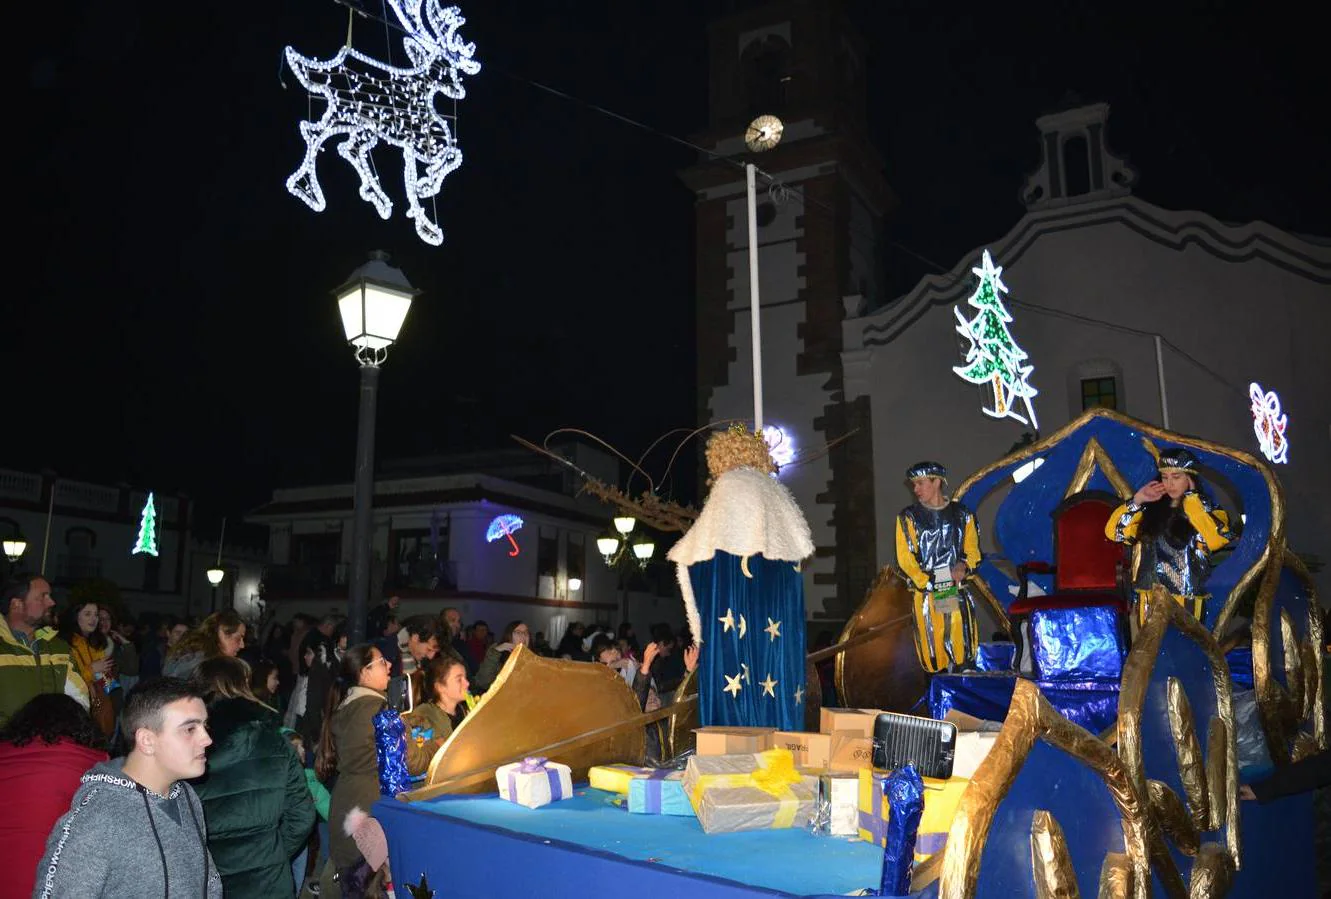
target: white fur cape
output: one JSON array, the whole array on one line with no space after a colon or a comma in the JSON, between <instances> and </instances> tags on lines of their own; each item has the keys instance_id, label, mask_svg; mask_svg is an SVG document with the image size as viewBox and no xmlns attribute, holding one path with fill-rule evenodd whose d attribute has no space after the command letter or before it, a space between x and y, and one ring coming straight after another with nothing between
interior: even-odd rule
<instances>
[{"instance_id":1,"label":"white fur cape","mask_svg":"<svg viewBox=\"0 0 1331 899\"><path fill-rule=\"evenodd\" d=\"M788 489L772 476L752 468L742 467L724 473L715 480L698 518L689 530L669 551L667 557L677 565L677 579L685 602L687 618L696 643L703 643L701 620L688 572L688 566L710 559L720 550L742 558L760 554L766 559L799 563L814 553L810 530L806 520Z\"/></svg>"}]
</instances>

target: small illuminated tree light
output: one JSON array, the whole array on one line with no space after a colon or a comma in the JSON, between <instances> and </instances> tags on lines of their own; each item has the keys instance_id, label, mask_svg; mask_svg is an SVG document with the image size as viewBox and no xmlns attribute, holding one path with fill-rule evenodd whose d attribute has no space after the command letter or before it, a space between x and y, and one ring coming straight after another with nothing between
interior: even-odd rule
<instances>
[{"instance_id":1,"label":"small illuminated tree light","mask_svg":"<svg viewBox=\"0 0 1331 899\"><path fill-rule=\"evenodd\" d=\"M154 494L150 492L141 515L141 523L136 542L131 554L148 554L155 557L159 555L156 521L157 515L155 505Z\"/></svg>"},{"instance_id":2,"label":"small illuminated tree light","mask_svg":"<svg viewBox=\"0 0 1331 899\"><path fill-rule=\"evenodd\" d=\"M984 250L981 266L971 270L980 279L976 290L968 300L969 305L980 311L974 318L968 320L958 307L953 307L958 323L955 331L970 341L964 365L953 367L953 371L964 380L977 385L989 384L992 388L993 407L982 407L985 414L998 418L1011 417L1038 430L1038 424L1031 399L1039 393L1028 381L1034 366L1025 364L1028 355L1016 342L1006 325L1014 320L1003 304L1002 297L1008 290L1001 280L1002 267L994 266L990 253ZM1025 412L1025 417L1016 408L1016 400L1020 400Z\"/></svg>"}]
</instances>

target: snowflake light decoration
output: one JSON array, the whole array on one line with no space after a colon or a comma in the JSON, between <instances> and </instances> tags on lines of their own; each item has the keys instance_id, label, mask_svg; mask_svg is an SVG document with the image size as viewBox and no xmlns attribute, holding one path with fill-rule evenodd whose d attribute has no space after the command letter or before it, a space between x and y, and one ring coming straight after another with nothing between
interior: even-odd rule
<instances>
[{"instance_id":1,"label":"snowflake light decoration","mask_svg":"<svg viewBox=\"0 0 1331 899\"><path fill-rule=\"evenodd\" d=\"M327 207L316 173L316 159L327 139L345 135L337 150L360 176L360 196L374 206L382 219L389 219L394 205L381 185L370 153L382 141L401 150L409 217L414 220L419 238L437 247L443 240L442 228L428 217L420 201L436 197L446 176L461 165L463 158L448 121L433 107L436 94L456 100L466 97L461 76L477 74L481 65L473 58L475 45L463 42L456 31L465 23L458 7L441 7L438 0L386 0L406 32L403 45L412 67L392 67L345 45L332 59L322 61L303 56L289 46L284 50L289 67L309 92L327 104L319 121L303 121L299 127L308 147L300 167L286 180L287 189L317 212Z\"/></svg>"},{"instance_id":2,"label":"snowflake light decoration","mask_svg":"<svg viewBox=\"0 0 1331 899\"><path fill-rule=\"evenodd\" d=\"M1288 416L1282 412L1281 401L1276 391L1264 391L1258 383L1252 382L1249 387L1249 395L1254 423L1254 430L1262 454L1272 463L1287 464L1289 445L1285 434L1288 424Z\"/></svg>"}]
</instances>

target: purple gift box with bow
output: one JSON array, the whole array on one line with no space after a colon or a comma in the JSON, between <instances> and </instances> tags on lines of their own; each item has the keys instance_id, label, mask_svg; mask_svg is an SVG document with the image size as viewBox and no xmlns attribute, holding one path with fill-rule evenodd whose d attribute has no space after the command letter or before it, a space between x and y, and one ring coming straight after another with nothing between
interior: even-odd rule
<instances>
[{"instance_id":1,"label":"purple gift box with bow","mask_svg":"<svg viewBox=\"0 0 1331 899\"><path fill-rule=\"evenodd\" d=\"M501 798L529 808L537 808L572 796L571 769L566 765L549 761L543 757L528 757L521 762L500 766L495 773Z\"/></svg>"}]
</instances>

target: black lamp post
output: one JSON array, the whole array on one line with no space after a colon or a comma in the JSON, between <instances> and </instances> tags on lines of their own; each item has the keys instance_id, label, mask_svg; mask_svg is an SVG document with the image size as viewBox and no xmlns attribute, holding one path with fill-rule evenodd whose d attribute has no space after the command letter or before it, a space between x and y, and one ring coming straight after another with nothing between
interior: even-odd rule
<instances>
[{"instance_id":1,"label":"black lamp post","mask_svg":"<svg viewBox=\"0 0 1331 899\"><path fill-rule=\"evenodd\" d=\"M396 341L413 299L419 293L400 270L388 265L388 254L376 250L367 262L352 273L345 284L335 291L346 336L360 365L360 399L354 491L352 554L349 584L349 641L354 644L364 641L368 606L372 520L375 426L379 366L385 361L388 348Z\"/></svg>"}]
</instances>

